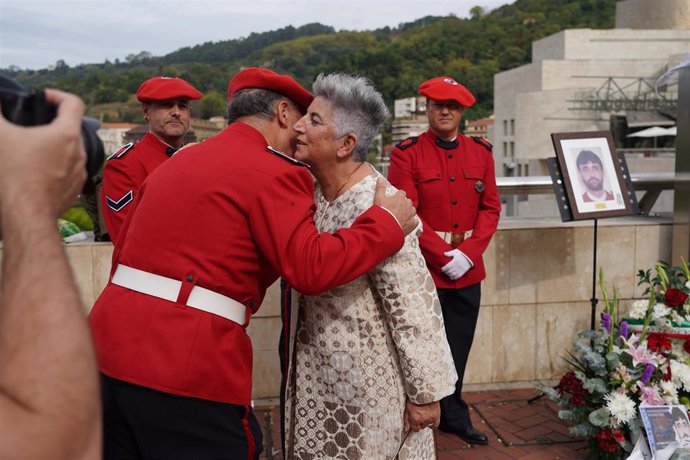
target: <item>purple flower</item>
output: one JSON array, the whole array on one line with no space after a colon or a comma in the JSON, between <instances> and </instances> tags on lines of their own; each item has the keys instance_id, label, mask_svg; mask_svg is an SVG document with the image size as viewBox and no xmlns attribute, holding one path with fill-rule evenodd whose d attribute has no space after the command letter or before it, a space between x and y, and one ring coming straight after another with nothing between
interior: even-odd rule
<instances>
[{"instance_id":1,"label":"purple flower","mask_svg":"<svg viewBox=\"0 0 690 460\"><path fill-rule=\"evenodd\" d=\"M612 331L611 330L611 317L609 313L602 313L601 317L601 321L602 327L608 332Z\"/></svg>"},{"instance_id":2,"label":"purple flower","mask_svg":"<svg viewBox=\"0 0 690 460\"><path fill-rule=\"evenodd\" d=\"M655 370L655 366L652 364L647 364L643 373L640 379L641 383L647 384L651 378L652 374Z\"/></svg>"},{"instance_id":3,"label":"purple flower","mask_svg":"<svg viewBox=\"0 0 690 460\"><path fill-rule=\"evenodd\" d=\"M619 331L621 336L625 339L629 338L628 337L629 332L628 328L628 324L626 321L622 321L619 326Z\"/></svg>"}]
</instances>

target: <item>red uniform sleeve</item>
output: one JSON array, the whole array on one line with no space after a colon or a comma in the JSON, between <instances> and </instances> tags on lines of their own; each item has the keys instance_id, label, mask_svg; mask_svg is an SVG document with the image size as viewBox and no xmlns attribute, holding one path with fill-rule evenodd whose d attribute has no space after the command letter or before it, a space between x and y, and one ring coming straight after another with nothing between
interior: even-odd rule
<instances>
[{"instance_id":1,"label":"red uniform sleeve","mask_svg":"<svg viewBox=\"0 0 690 460\"><path fill-rule=\"evenodd\" d=\"M500 216L501 205L496 182L494 161L492 156L488 154L486 162L486 173L483 181L485 188L480 197L478 207L477 218L473 228L473 235L459 245L458 249L464 253L473 263L481 258L497 228Z\"/></svg>"},{"instance_id":2,"label":"red uniform sleeve","mask_svg":"<svg viewBox=\"0 0 690 460\"><path fill-rule=\"evenodd\" d=\"M412 155L408 152L396 148L392 151L388 173L388 179L391 184L397 188L406 192L407 197L411 199L416 209L418 206L418 195L414 178L414 169ZM420 248L430 269L437 272L451 260L451 258L443 255L454 248L436 234L434 230L418 215L423 225L423 231L419 238Z\"/></svg>"},{"instance_id":3,"label":"red uniform sleeve","mask_svg":"<svg viewBox=\"0 0 690 460\"><path fill-rule=\"evenodd\" d=\"M133 163L118 159L107 160L104 170L103 183L101 193L101 202L104 218L108 232L112 241L116 242L123 224L128 214L132 207L132 204L140 186L139 173Z\"/></svg>"},{"instance_id":4,"label":"red uniform sleeve","mask_svg":"<svg viewBox=\"0 0 690 460\"><path fill-rule=\"evenodd\" d=\"M404 243L404 236L398 222L382 207L373 206L359 217L349 229L342 229L332 234L327 232L319 233L312 218L316 208L313 198L314 189L312 179L306 170L296 167L288 173L272 178L259 194L256 203L251 209L249 219L254 238L264 255L282 276L298 291L308 295L315 295L351 281L368 272L384 259L398 251Z\"/></svg>"}]
</instances>

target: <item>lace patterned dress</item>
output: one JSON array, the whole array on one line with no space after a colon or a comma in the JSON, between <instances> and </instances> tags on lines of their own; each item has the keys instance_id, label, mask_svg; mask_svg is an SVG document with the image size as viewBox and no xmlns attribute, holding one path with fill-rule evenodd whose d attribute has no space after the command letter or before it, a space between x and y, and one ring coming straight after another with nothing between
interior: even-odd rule
<instances>
[{"instance_id":1,"label":"lace patterned dress","mask_svg":"<svg viewBox=\"0 0 690 460\"><path fill-rule=\"evenodd\" d=\"M403 416L406 398L417 404L433 402L453 392L457 378L445 333L442 315L435 287L418 246L418 230L407 236L403 248L367 274L349 283L317 296L294 295L293 310L291 355L286 394L286 459L408 459L421 460L436 458L432 431L428 428L407 436L403 429ZM372 203L378 172L361 180L333 202L326 202L317 184L315 198L318 207L315 218L318 230L331 232L351 225ZM388 194L396 190L390 185Z\"/></svg>"}]
</instances>

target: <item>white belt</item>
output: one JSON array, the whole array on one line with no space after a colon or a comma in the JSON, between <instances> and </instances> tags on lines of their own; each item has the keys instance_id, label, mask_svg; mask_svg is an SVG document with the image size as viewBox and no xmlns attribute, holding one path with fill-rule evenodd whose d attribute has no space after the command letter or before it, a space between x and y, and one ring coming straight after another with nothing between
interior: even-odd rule
<instances>
[{"instance_id":1,"label":"white belt","mask_svg":"<svg viewBox=\"0 0 690 460\"><path fill-rule=\"evenodd\" d=\"M182 285L180 281L144 271L120 264L119 263L112 279L112 283L138 292L173 302L177 301ZM233 299L226 296L198 286L193 286L186 302L187 306L208 312L222 317L241 325L245 325L247 307Z\"/></svg>"},{"instance_id":2,"label":"white belt","mask_svg":"<svg viewBox=\"0 0 690 460\"><path fill-rule=\"evenodd\" d=\"M473 233L473 229L463 232L446 232L436 231L435 233L448 244L458 243L463 241L471 237ZM452 241L459 236L460 236L460 241Z\"/></svg>"}]
</instances>

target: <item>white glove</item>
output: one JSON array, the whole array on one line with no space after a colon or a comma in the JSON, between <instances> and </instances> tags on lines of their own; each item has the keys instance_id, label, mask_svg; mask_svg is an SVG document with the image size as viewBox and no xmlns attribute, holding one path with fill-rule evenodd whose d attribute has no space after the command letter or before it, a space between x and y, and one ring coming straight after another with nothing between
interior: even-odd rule
<instances>
[{"instance_id":1,"label":"white glove","mask_svg":"<svg viewBox=\"0 0 690 460\"><path fill-rule=\"evenodd\" d=\"M456 280L462 277L473 265L469 258L464 253L457 249L452 250L444 253L445 256L452 257L452 260L442 267L442 272L448 276L452 280Z\"/></svg>"}]
</instances>

